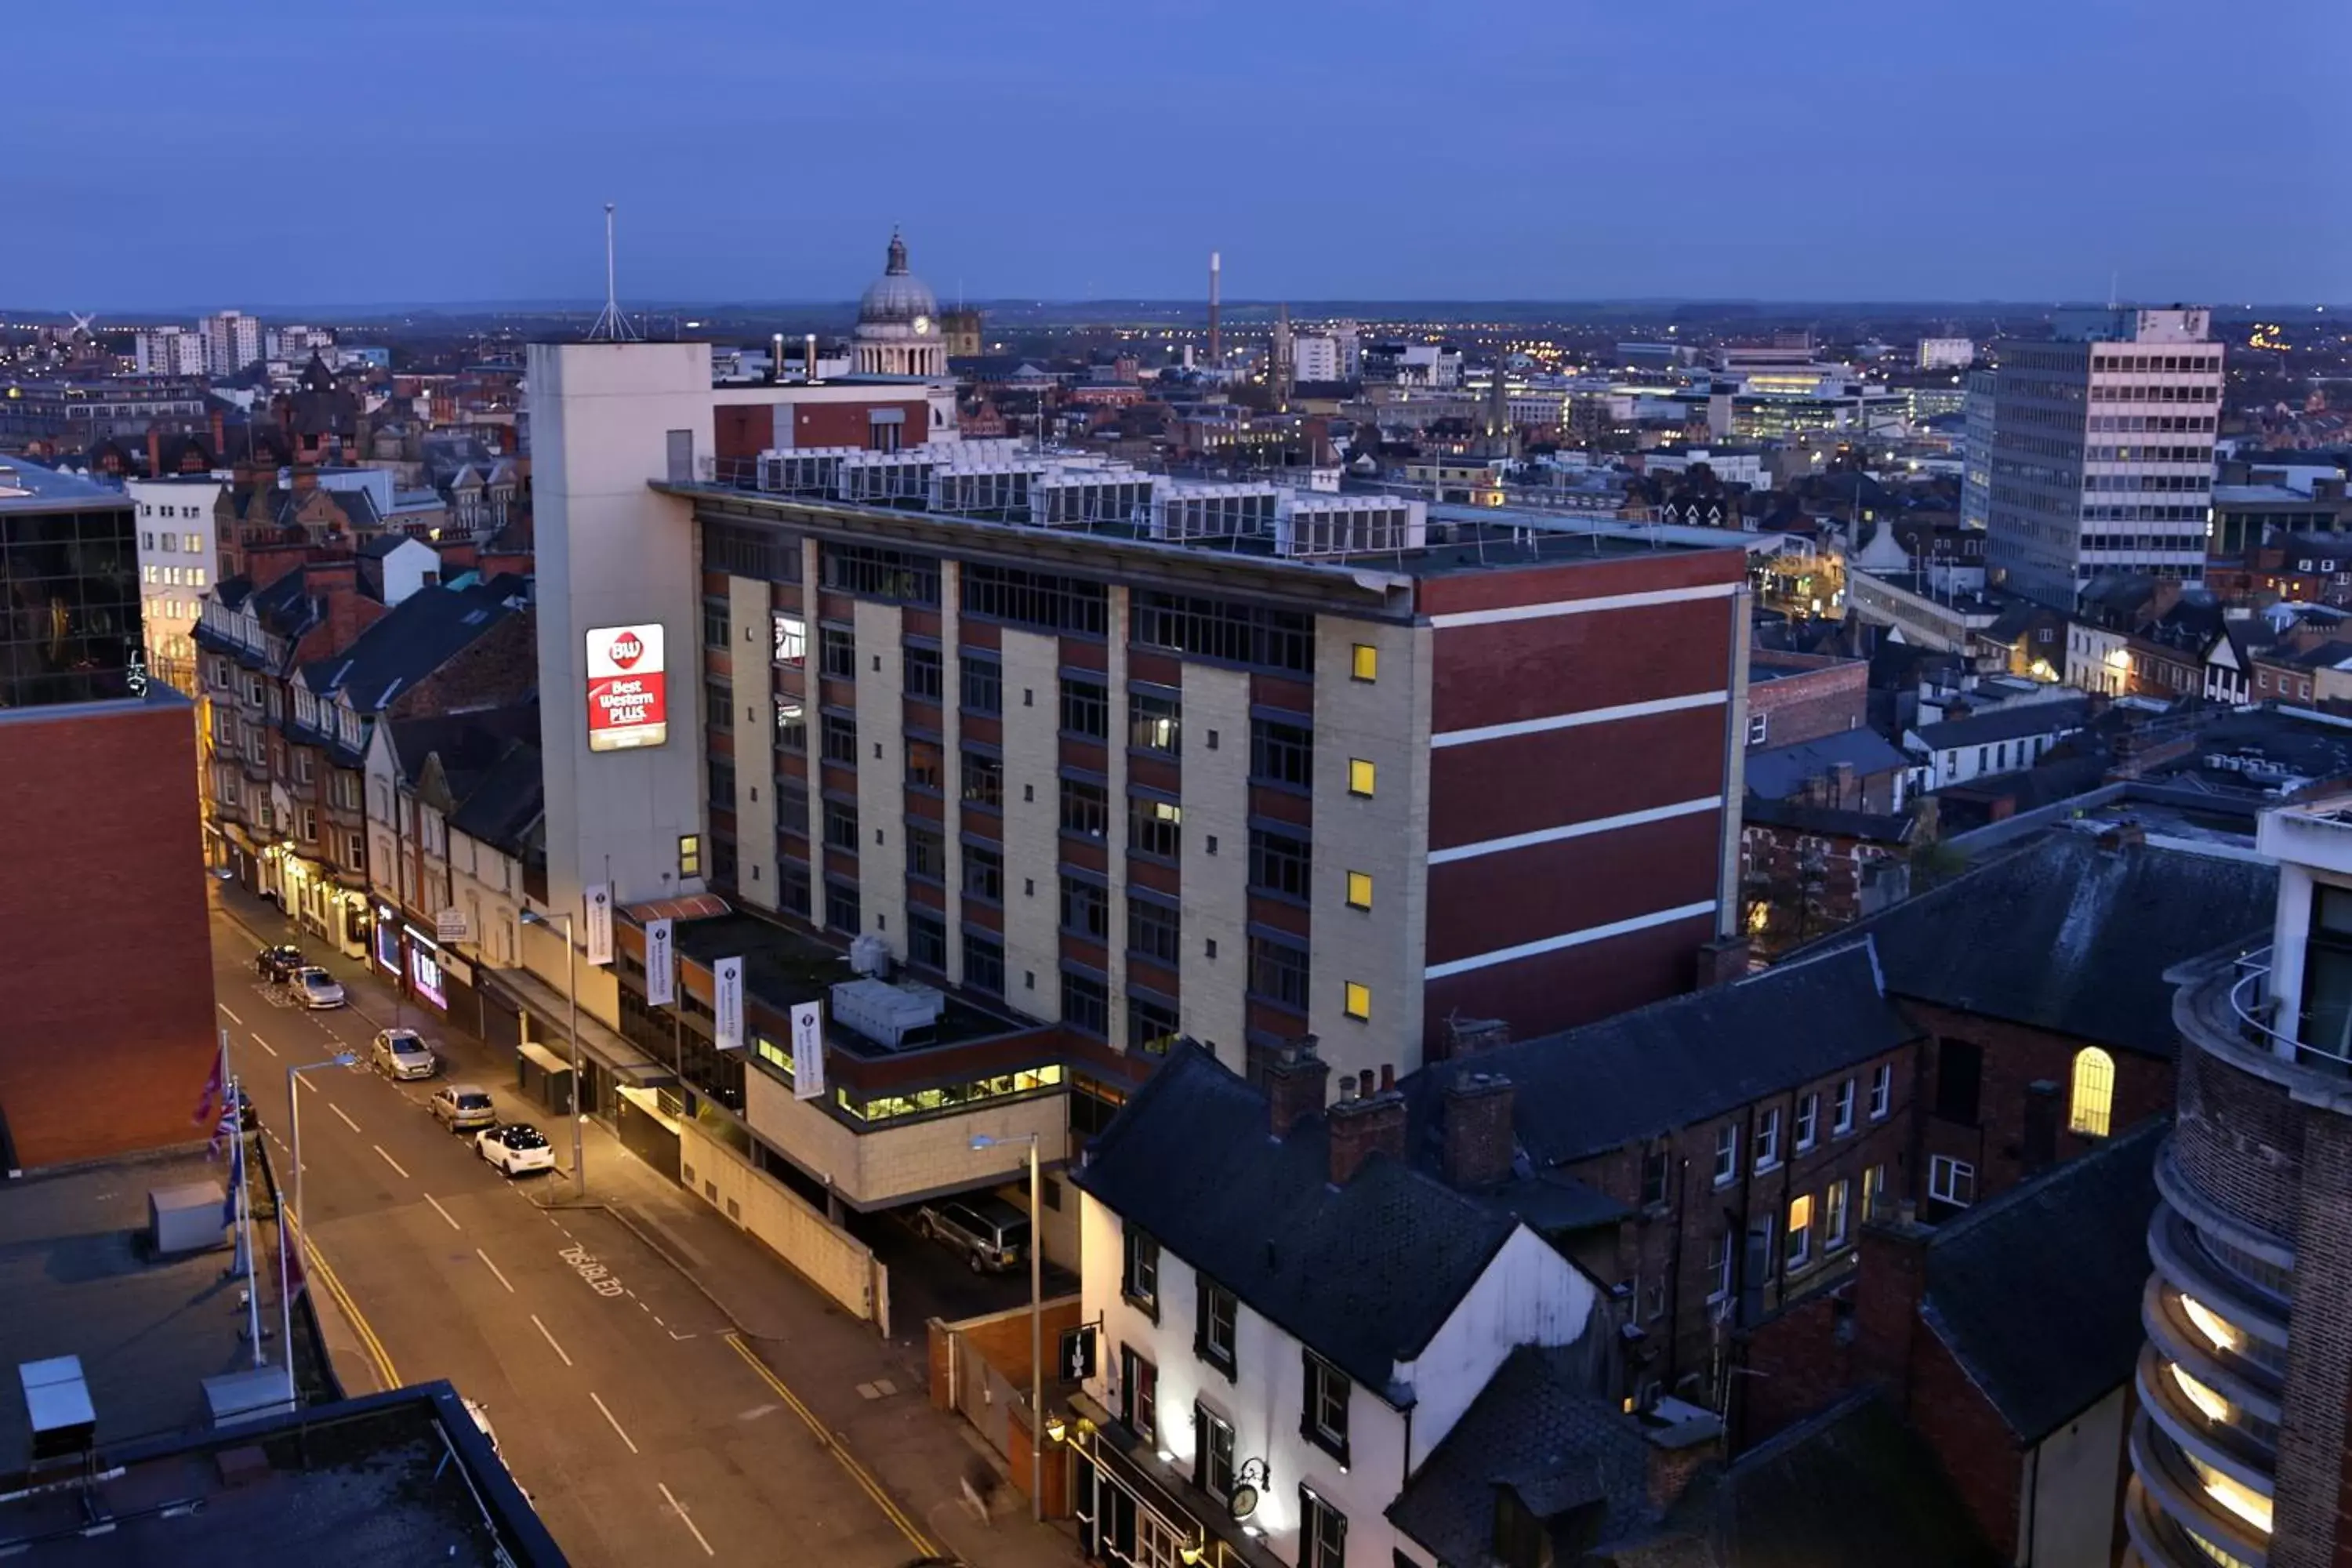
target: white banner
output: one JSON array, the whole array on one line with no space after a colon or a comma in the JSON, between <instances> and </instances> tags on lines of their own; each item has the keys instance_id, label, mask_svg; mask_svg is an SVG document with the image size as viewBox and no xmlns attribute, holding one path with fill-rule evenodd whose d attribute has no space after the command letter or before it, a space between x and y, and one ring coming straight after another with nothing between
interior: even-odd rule
<instances>
[{"instance_id":1,"label":"white banner","mask_svg":"<svg viewBox=\"0 0 2352 1568\"><path fill-rule=\"evenodd\" d=\"M649 921L646 928L646 988L647 1004L651 1006L672 1006L676 1001L672 919L661 918Z\"/></svg>"},{"instance_id":2,"label":"white banner","mask_svg":"<svg viewBox=\"0 0 2352 1568\"><path fill-rule=\"evenodd\" d=\"M453 908L439 911L436 916L436 936L438 942L445 943L468 942L472 940L469 921L463 911Z\"/></svg>"},{"instance_id":3,"label":"white banner","mask_svg":"<svg viewBox=\"0 0 2352 1568\"><path fill-rule=\"evenodd\" d=\"M794 1098L804 1100L822 1099L824 1094L824 1066L823 1035L823 1004L815 1000L795 1005L791 1011Z\"/></svg>"},{"instance_id":4,"label":"white banner","mask_svg":"<svg viewBox=\"0 0 2352 1568\"><path fill-rule=\"evenodd\" d=\"M713 963L714 991L715 1044L723 1052L744 1049L743 958L737 956L718 959Z\"/></svg>"},{"instance_id":5,"label":"white banner","mask_svg":"<svg viewBox=\"0 0 2352 1568\"><path fill-rule=\"evenodd\" d=\"M586 913L585 934L585 955L588 963L594 965L610 965L614 957L611 889L608 884L588 885L583 890Z\"/></svg>"}]
</instances>

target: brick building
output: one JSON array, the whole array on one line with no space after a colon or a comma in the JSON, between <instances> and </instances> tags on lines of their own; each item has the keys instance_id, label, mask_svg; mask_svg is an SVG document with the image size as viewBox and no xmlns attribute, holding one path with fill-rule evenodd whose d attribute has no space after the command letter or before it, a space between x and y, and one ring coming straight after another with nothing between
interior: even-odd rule
<instances>
[{"instance_id":1,"label":"brick building","mask_svg":"<svg viewBox=\"0 0 2352 1568\"><path fill-rule=\"evenodd\" d=\"M1784 746L1861 729L1867 723L1868 661L1822 655L1759 650L1750 658L1747 743L1751 750Z\"/></svg>"},{"instance_id":2,"label":"brick building","mask_svg":"<svg viewBox=\"0 0 2352 1568\"><path fill-rule=\"evenodd\" d=\"M1749 794L1742 814L1743 927L1756 959L1767 960L1899 902L1910 890L1909 857L1919 826L1917 817L1838 805L1830 790L1822 789L1783 800Z\"/></svg>"},{"instance_id":3,"label":"brick building","mask_svg":"<svg viewBox=\"0 0 2352 1568\"><path fill-rule=\"evenodd\" d=\"M57 611L12 617L0 632L0 826L10 845L10 866L0 892L0 941L7 951L8 1005L0 1012L0 1151L7 1172L189 1142L200 1134L188 1121L215 1051L209 930L201 879L192 714L182 696L147 679L142 661L135 511L124 495L26 464L0 465L0 580L43 585Z\"/></svg>"}]
</instances>

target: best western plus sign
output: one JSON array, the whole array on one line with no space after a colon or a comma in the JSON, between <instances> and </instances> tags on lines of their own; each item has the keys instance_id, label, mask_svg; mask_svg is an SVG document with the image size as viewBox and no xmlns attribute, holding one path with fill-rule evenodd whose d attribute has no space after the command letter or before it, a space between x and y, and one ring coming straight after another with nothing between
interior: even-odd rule
<instances>
[{"instance_id":1,"label":"best western plus sign","mask_svg":"<svg viewBox=\"0 0 2352 1568\"><path fill-rule=\"evenodd\" d=\"M588 672L588 743L591 751L610 751L659 745L667 740L667 711L662 627L659 623L592 629L585 635Z\"/></svg>"}]
</instances>

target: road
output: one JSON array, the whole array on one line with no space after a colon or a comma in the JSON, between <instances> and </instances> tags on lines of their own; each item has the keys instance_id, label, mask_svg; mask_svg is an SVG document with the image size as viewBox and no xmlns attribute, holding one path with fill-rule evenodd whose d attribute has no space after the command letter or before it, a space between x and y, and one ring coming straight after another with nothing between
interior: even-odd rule
<instances>
[{"instance_id":1,"label":"road","mask_svg":"<svg viewBox=\"0 0 2352 1568\"><path fill-rule=\"evenodd\" d=\"M257 1106L282 1182L292 1183L288 1069L352 1051L361 1065L324 1068L301 1076L302 1205L311 1243L356 1310L373 1357L399 1383L443 1377L484 1408L507 1461L572 1561L583 1565L798 1561L889 1568L936 1550L855 1458L815 1437L803 1405L743 1345L710 1300L603 1208L572 1206L566 1174L509 1180L475 1155L470 1140L444 1132L425 1105L435 1083L395 1084L365 1067L369 1040L392 1019L370 1016L365 997L345 1009L309 1012L254 973L255 939L216 910L214 920L216 995L236 1071ZM461 1058L458 1074L490 1088L504 1113L540 1124L570 1160L564 1131L516 1099L507 1079Z\"/></svg>"}]
</instances>

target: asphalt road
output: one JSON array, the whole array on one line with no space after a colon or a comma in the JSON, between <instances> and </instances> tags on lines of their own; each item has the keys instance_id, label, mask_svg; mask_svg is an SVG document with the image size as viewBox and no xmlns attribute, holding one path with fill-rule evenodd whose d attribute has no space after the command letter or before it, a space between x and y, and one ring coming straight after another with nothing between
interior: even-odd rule
<instances>
[{"instance_id":1,"label":"asphalt road","mask_svg":"<svg viewBox=\"0 0 2352 1568\"><path fill-rule=\"evenodd\" d=\"M232 1066L257 1106L282 1182L292 1184L288 1068L356 1052L361 1065L306 1072L299 1091L307 1232L401 1382L444 1377L485 1409L509 1465L572 1560L583 1565L804 1561L856 1568L897 1568L917 1553L900 1525L821 1448L708 1298L601 1209L567 1207L569 1178L562 1173L510 1181L476 1156L469 1139L445 1132L425 1105L436 1082L393 1083L364 1065L373 1033L393 1022L354 1007L310 1013L254 973L255 942L238 924L214 914L216 996L232 1041ZM504 1080L460 1072L490 1089L505 1114L540 1124L570 1160L564 1129L522 1104Z\"/></svg>"}]
</instances>

